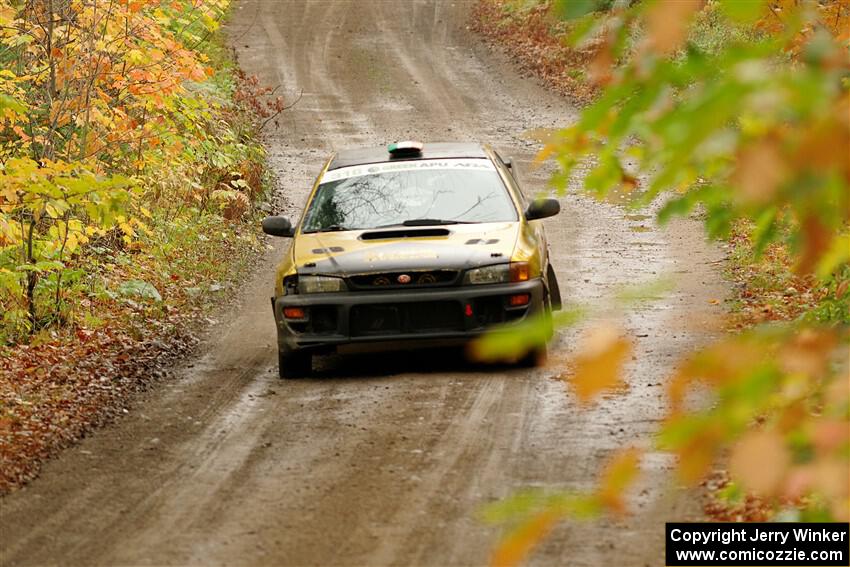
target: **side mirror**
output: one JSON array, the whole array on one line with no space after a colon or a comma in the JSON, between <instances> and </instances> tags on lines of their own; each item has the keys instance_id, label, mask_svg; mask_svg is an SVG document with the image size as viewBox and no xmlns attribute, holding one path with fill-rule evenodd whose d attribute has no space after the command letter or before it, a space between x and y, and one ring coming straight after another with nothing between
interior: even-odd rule
<instances>
[{"instance_id":1,"label":"side mirror","mask_svg":"<svg viewBox=\"0 0 850 567\"><path fill-rule=\"evenodd\" d=\"M294 236L294 230L289 219L281 216L268 216L262 220L262 228L263 232L271 236L288 237Z\"/></svg>"},{"instance_id":2,"label":"side mirror","mask_svg":"<svg viewBox=\"0 0 850 567\"><path fill-rule=\"evenodd\" d=\"M512 170L513 165L512 164L512 158L508 157L503 160L503 163L507 169Z\"/></svg>"},{"instance_id":3,"label":"side mirror","mask_svg":"<svg viewBox=\"0 0 850 567\"><path fill-rule=\"evenodd\" d=\"M545 199L537 199L531 203L525 213L527 221L547 218L556 215L560 212L560 202L556 199L549 198Z\"/></svg>"}]
</instances>

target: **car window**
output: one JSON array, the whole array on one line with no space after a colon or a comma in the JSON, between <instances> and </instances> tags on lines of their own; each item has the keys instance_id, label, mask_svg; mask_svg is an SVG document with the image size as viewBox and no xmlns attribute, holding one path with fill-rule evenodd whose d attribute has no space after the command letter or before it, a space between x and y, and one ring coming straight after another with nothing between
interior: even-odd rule
<instances>
[{"instance_id":1,"label":"car window","mask_svg":"<svg viewBox=\"0 0 850 567\"><path fill-rule=\"evenodd\" d=\"M302 228L304 232L335 230L367 229L425 220L474 223L510 221L517 220L516 209L494 165L487 159L451 159L447 160L422 160L365 165L329 171L324 176L308 208Z\"/></svg>"}]
</instances>

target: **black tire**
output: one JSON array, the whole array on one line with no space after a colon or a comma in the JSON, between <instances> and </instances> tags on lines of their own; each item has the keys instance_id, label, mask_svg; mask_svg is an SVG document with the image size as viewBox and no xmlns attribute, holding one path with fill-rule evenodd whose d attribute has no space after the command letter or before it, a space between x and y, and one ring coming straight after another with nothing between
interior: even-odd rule
<instances>
[{"instance_id":1,"label":"black tire","mask_svg":"<svg viewBox=\"0 0 850 567\"><path fill-rule=\"evenodd\" d=\"M543 306L543 320L546 327L546 335L547 341L551 340L554 335L554 326L552 313L553 309L551 295L547 292L544 297Z\"/></svg>"},{"instance_id":2,"label":"black tire","mask_svg":"<svg viewBox=\"0 0 850 567\"><path fill-rule=\"evenodd\" d=\"M547 347L545 346L539 346L532 349L517 361L517 366L521 368L535 368L541 366L546 362L548 351Z\"/></svg>"},{"instance_id":3,"label":"black tire","mask_svg":"<svg viewBox=\"0 0 850 567\"><path fill-rule=\"evenodd\" d=\"M546 344L535 346L517 361L518 366L524 368L534 368L545 364L548 354L548 349ZM554 329L552 319L552 310L550 297L548 291L544 296L542 308L543 324L546 325L546 335L547 341L551 339L554 334Z\"/></svg>"},{"instance_id":4,"label":"black tire","mask_svg":"<svg viewBox=\"0 0 850 567\"><path fill-rule=\"evenodd\" d=\"M279 350L279 375L281 379L292 379L310 376L312 370L312 353L304 351L296 351L285 353Z\"/></svg>"},{"instance_id":5,"label":"black tire","mask_svg":"<svg viewBox=\"0 0 850 567\"><path fill-rule=\"evenodd\" d=\"M547 268L547 286L549 294L551 307L552 311L557 311L562 310L562 302L560 290L556 275L554 269L550 263Z\"/></svg>"}]
</instances>

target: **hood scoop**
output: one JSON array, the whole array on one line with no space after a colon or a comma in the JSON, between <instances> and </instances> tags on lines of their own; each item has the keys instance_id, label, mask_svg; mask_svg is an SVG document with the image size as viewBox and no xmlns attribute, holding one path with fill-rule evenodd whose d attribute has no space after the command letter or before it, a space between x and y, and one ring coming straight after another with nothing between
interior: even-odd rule
<instances>
[{"instance_id":1,"label":"hood scoop","mask_svg":"<svg viewBox=\"0 0 850 567\"><path fill-rule=\"evenodd\" d=\"M407 238L436 237L448 236L451 232L445 228L414 228L401 228L389 230L385 230L365 232L360 235L360 239L365 241L372 240Z\"/></svg>"}]
</instances>

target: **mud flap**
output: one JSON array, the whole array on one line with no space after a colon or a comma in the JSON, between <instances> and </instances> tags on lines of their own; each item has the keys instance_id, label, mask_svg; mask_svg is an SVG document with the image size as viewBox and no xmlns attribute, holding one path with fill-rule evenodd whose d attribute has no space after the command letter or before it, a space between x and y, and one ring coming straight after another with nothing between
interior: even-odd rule
<instances>
[{"instance_id":1,"label":"mud flap","mask_svg":"<svg viewBox=\"0 0 850 567\"><path fill-rule=\"evenodd\" d=\"M562 301L559 286L555 272L550 262L547 268L547 280L551 309L554 311L558 311L562 309Z\"/></svg>"}]
</instances>

